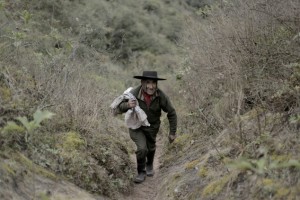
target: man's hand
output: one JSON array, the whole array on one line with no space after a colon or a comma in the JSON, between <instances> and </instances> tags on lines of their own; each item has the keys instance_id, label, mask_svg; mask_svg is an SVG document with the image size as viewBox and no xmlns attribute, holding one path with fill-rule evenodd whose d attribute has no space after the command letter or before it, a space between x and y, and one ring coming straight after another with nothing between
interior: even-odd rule
<instances>
[{"instance_id":1,"label":"man's hand","mask_svg":"<svg viewBox=\"0 0 300 200\"><path fill-rule=\"evenodd\" d=\"M174 134L169 134L169 138L168 136L169 140L169 143L175 142L173 141L176 139L176 135L175 134L173 135Z\"/></svg>"},{"instance_id":2,"label":"man's hand","mask_svg":"<svg viewBox=\"0 0 300 200\"><path fill-rule=\"evenodd\" d=\"M135 101L137 100L129 99L128 103L127 101L128 108L132 108L136 107L137 102Z\"/></svg>"}]
</instances>

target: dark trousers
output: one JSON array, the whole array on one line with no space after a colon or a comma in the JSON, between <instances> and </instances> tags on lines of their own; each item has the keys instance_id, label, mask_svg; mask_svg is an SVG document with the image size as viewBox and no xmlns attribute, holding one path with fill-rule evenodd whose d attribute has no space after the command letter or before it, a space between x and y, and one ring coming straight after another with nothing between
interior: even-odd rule
<instances>
[{"instance_id":1,"label":"dark trousers","mask_svg":"<svg viewBox=\"0 0 300 200\"><path fill-rule=\"evenodd\" d=\"M159 129L150 127L141 127L141 128L133 130L134 129L129 129L130 136L133 141L135 142L137 149L136 151L137 167L138 172L142 172L145 171L145 166L147 161L147 165L151 165L153 164L154 156L156 148L156 139L157 133Z\"/></svg>"}]
</instances>

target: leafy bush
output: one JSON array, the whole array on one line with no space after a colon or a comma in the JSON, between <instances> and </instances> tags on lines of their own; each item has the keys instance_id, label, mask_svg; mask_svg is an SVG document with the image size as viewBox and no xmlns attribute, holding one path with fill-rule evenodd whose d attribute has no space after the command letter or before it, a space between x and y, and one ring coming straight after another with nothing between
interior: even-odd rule
<instances>
[{"instance_id":1,"label":"leafy bush","mask_svg":"<svg viewBox=\"0 0 300 200\"><path fill-rule=\"evenodd\" d=\"M145 25L137 20L136 16L131 13L125 14L115 21L115 29L112 33L111 46L110 51L114 52L117 59L129 59L132 55L133 52L138 51L143 51L147 50L153 53L166 53L160 51L167 50L163 48L163 47L151 32L149 31Z\"/></svg>"},{"instance_id":2,"label":"leafy bush","mask_svg":"<svg viewBox=\"0 0 300 200\"><path fill-rule=\"evenodd\" d=\"M92 31L82 34L81 37L80 41L84 44L95 49L100 52L104 52L110 49L111 41L110 43L111 33L107 30L106 30L101 27L97 28L92 30Z\"/></svg>"},{"instance_id":3,"label":"leafy bush","mask_svg":"<svg viewBox=\"0 0 300 200\"><path fill-rule=\"evenodd\" d=\"M145 1L143 4L143 9L147 11L149 13L159 15L161 14L161 9L162 5L161 5L160 1L155 1L151 0L153 1Z\"/></svg>"}]
</instances>

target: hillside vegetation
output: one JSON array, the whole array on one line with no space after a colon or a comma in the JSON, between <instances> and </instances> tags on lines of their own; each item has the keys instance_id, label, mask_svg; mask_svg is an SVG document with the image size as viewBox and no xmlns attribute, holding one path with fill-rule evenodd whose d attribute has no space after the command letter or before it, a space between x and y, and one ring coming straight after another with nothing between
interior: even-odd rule
<instances>
[{"instance_id":1,"label":"hillside vegetation","mask_svg":"<svg viewBox=\"0 0 300 200\"><path fill-rule=\"evenodd\" d=\"M169 0L89 0L45 0L0 0L0 199L51 199L76 198L73 196L63 196L69 193L77 194L77 198L98 199L119 199L133 190L132 179L135 173L130 160L130 154L134 153L134 145L130 140L122 117L113 117L109 109L110 103L127 88L140 83L131 77L139 74L146 69L157 70L161 76L169 80L159 84L169 95L175 107L179 118L177 138L173 144L164 143L161 171L156 199L296 199L300 197L300 148L299 144L300 110L300 2L296 0L279 1L253 0L248 1L236 0L223 1ZM42 185L54 186L59 183L65 192L58 194L43 190ZM162 135L167 136L168 124L163 115ZM75 189L71 184L78 186L87 193Z\"/></svg>"},{"instance_id":2,"label":"hillside vegetation","mask_svg":"<svg viewBox=\"0 0 300 200\"><path fill-rule=\"evenodd\" d=\"M299 35L300 29L300 2L295 0L284 1L273 1L255 0L247 1L233 0L219 3L207 8L199 10L199 19L190 18L187 22L186 34L183 41L187 54L186 62L178 76L182 85L178 91L184 99L182 104L186 105L180 112L180 128L179 136L172 146L166 149L164 164L166 168L160 199L298 199L300 195L299 184L300 166L299 147L300 111L299 107L300 101L300 39Z\"/></svg>"},{"instance_id":3,"label":"hillside vegetation","mask_svg":"<svg viewBox=\"0 0 300 200\"><path fill-rule=\"evenodd\" d=\"M144 68L157 69L162 66L166 66L162 73L175 70L177 49L176 45L180 36L183 17L179 11L179 3L170 3L159 1L104 1L59 1L55 0L39 1L14 1L0 1L0 57L1 132L0 136L1 150L1 181L0 198L11 199L17 196L21 199L36 198L47 195L47 191L31 190L41 182L34 178L42 176L52 179L67 180L91 193L103 195L115 199L122 193L128 193L132 188L132 178L135 172L130 163L129 156L134 150L127 134L127 129L120 118L113 118L109 109L110 103L129 86L133 86L132 75L141 73ZM38 165L46 170L34 170Z\"/></svg>"}]
</instances>

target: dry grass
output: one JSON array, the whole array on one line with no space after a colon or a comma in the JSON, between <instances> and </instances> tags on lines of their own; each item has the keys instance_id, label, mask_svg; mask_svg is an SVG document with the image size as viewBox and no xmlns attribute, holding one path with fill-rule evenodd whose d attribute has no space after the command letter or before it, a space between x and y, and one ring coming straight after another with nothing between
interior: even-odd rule
<instances>
[{"instance_id":1,"label":"dry grass","mask_svg":"<svg viewBox=\"0 0 300 200\"><path fill-rule=\"evenodd\" d=\"M209 9L203 10L197 21L193 18L187 18L186 25L186 34L183 40L187 58L180 72L182 87L179 91L185 100L184 109L187 114L185 118L180 118L180 126L185 134L190 134L195 142L180 153L191 159L200 159L207 155L208 150L213 149L218 152L217 160L211 163L208 167L225 175L228 171L223 158L235 159L240 156L250 158L257 162L262 154L261 149L268 149L268 154L275 156L286 155L293 151L291 158L299 160L299 150L298 145L292 145L296 140L300 122L297 117L299 113L299 85L300 81L298 72L300 45L300 23L299 12L300 2L296 0L282 1L276 1L253 0L249 1L233 0L213 5ZM284 184L292 192L288 195L277 190L269 191L256 185L261 179L254 174L242 172L238 172L238 176L228 182L214 199L261 199L271 195L275 198L274 193L285 196L285 198L297 198L299 191L295 191L293 185L294 177L299 177L299 170L288 167L283 170L285 175L281 176L279 170L266 171L267 176L273 177ZM191 185L194 181L200 184L191 187L187 191L203 191L204 186L214 181L204 177L200 180L196 178L190 178L193 172L187 172L180 177L181 184ZM174 159L174 174L179 167L184 168L184 159ZM181 199L188 198L195 199L200 198L200 193L194 193L189 196L182 194ZM168 153L168 161L172 160ZM252 190L242 189L252 187ZM261 190L262 194L257 195ZM218 140L213 140L218 136ZM217 176L213 179L221 178Z\"/></svg>"},{"instance_id":2,"label":"dry grass","mask_svg":"<svg viewBox=\"0 0 300 200\"><path fill-rule=\"evenodd\" d=\"M268 2L255 0L246 2L240 1L232 1L212 7L208 14L208 19L201 19L201 24L191 19L188 22L188 27L187 34L185 38L185 44L188 48L188 65L184 68L186 87L184 90L188 99L193 104L192 110L203 109L214 117L213 121L216 121L224 127L228 124L233 117L241 114L255 106L259 106L276 112L274 105L268 103L272 100L272 96L281 91L283 94L278 102L287 106L279 111L281 112L287 109L291 112L298 107L297 100L299 97L295 90L295 84L290 82L291 77L294 73L292 68L287 66L291 63L298 63L299 38L297 36L299 32L299 9L299 1L282 2L278 1ZM290 97L290 101L284 98L284 94ZM191 93L194 95L187 95Z\"/></svg>"},{"instance_id":3,"label":"dry grass","mask_svg":"<svg viewBox=\"0 0 300 200\"><path fill-rule=\"evenodd\" d=\"M24 149L35 163L46 166L59 173L63 172L79 185L95 192L104 193L113 197L117 191L126 192L130 186L130 178L129 159L127 154L128 136L119 118L112 118L108 109L109 105L114 98L128 87L135 84L134 80L124 80L132 77L132 73L140 74L143 69L150 68L166 74L170 85L162 85L174 100L179 118L178 139L169 147L165 164L177 166L172 172L179 174L169 191L176 188L179 181L187 193L175 194L179 198L197 198L206 185L215 181L203 171L195 170L183 170L187 160L202 160L203 156L209 158L206 167L211 172L217 172L213 178L217 178L220 173L227 173L227 169L222 161L225 156L234 159L242 154L256 160L260 155L257 148L267 146L272 157L284 156L289 151L291 158L299 159L298 133L299 129L299 84L300 80L299 61L300 25L299 12L300 2L296 0L279 1L253 0L247 1L233 0L224 2L199 11L199 19L187 18L186 31L183 44L186 49L186 59L182 63L174 54L178 51L173 49L165 50L180 36L175 32L179 25L173 20L157 34L164 43L153 43L153 49L142 53L132 52L128 61L118 66L110 60L110 55L103 51L107 41L98 41L97 46L91 46L100 36L113 34L112 27L98 31L94 18L88 26L80 26L90 19L81 12L64 18L66 10L60 9L61 3L50 1L40 3L33 8L21 1L5 1L7 5L5 12L1 12L0 47L0 85L1 115L1 128L8 121L19 115L30 117L37 108L50 110L56 114L56 118L44 124L37 136L35 146ZM266 173L274 180L284 182L284 191L277 191L251 186L264 180L243 172L233 179L222 182L220 189L215 194L217 198L228 197L244 199L249 198L261 198L275 194L280 198L295 197L300 192L295 188L290 186L296 183L299 172L291 168L287 168L282 171L271 171ZM74 152L75 157L66 157L65 162L55 160L66 155L60 155L62 135L74 130L84 145ZM155 19L152 24L156 31L161 30L158 18L150 13L149 17ZM108 6L108 2L102 2L104 15L115 9ZM116 20L107 16L107 22L121 23L126 22L120 15ZM181 63L182 67L176 81L171 74ZM133 32L149 33L138 26ZM74 32L63 28L71 24L75 28ZM80 180L86 177L81 171L81 167L88 176L86 183ZM158 1L153 1L146 8L155 7ZM157 56L154 52L166 52L170 54ZM177 12L169 10L165 15L171 16ZM252 190L240 190L239 184ZM191 169L197 166L195 162L188 165ZM214 136L225 137L214 142ZM0 141L5 140L9 139L0 134ZM98 179L93 179L93 172L99 175ZM60 17L62 23L54 18L54 15ZM88 14L94 17L97 10ZM254 196L262 190L262 196ZM53 161L50 165L45 157ZM217 155L208 154L213 150ZM162 40L167 37L173 41ZM120 46L124 38L120 37ZM88 164L92 169L84 168ZM100 3L93 1L93 6ZM93 187L93 180L98 184ZM195 191L190 196L188 191ZM202 174L200 181L198 173ZM138 19L130 15L133 20ZM30 13L34 13L30 19Z\"/></svg>"}]
</instances>

